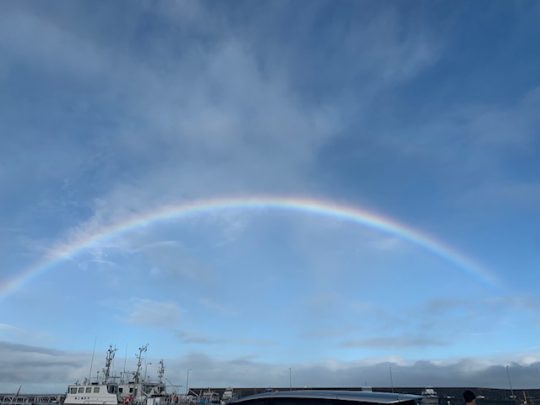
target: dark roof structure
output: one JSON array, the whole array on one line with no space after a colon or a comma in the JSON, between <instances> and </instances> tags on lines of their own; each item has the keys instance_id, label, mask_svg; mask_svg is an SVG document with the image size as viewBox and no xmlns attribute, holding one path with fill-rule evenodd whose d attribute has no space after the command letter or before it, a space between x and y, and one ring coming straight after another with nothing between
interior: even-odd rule
<instances>
[{"instance_id":1,"label":"dark roof structure","mask_svg":"<svg viewBox=\"0 0 540 405\"><path fill-rule=\"evenodd\" d=\"M358 391L347 391L329 390L325 391L321 390L303 390L299 391L290 391L268 392L249 396L230 402L230 404L239 404L246 405L250 404L295 403L306 403L308 399L310 404L317 402L323 404L334 403L337 401L344 401L369 404L396 404L408 402L417 402L421 400L422 396L407 394L380 392Z\"/></svg>"}]
</instances>

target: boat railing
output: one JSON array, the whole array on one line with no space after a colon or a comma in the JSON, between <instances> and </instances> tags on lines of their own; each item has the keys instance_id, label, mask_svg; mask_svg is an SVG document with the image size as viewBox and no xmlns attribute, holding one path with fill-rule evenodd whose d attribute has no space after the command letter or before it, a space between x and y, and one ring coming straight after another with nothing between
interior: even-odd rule
<instances>
[{"instance_id":1,"label":"boat railing","mask_svg":"<svg viewBox=\"0 0 540 405\"><path fill-rule=\"evenodd\" d=\"M64 396L56 394L50 395L36 394L38 395L26 394L0 394L0 404L26 405L39 404L59 404L63 402Z\"/></svg>"}]
</instances>

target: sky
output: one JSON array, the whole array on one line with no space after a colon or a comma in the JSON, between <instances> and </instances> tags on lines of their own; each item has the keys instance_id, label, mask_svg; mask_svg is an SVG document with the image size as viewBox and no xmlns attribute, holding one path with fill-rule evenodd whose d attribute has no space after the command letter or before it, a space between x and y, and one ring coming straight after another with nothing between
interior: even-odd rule
<instances>
[{"instance_id":1,"label":"sky","mask_svg":"<svg viewBox=\"0 0 540 405\"><path fill-rule=\"evenodd\" d=\"M289 376L295 386L390 386L389 370L395 386L479 386L509 388L538 388L540 379L540 233L540 55L538 51L540 4L532 1L284 1L56 1L9 1L0 3L0 357L0 392L65 392L67 384L88 376L94 350L93 376L102 367L108 345L116 345L115 373L134 367L136 349L149 343L144 365L153 379L163 358L169 383L180 392L189 386L289 386Z\"/></svg>"}]
</instances>

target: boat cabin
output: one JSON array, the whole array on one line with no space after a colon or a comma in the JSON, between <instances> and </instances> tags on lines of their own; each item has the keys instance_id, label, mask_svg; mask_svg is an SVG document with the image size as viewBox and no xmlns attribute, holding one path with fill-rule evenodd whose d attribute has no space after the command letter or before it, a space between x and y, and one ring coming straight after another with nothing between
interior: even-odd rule
<instances>
[{"instance_id":1,"label":"boat cabin","mask_svg":"<svg viewBox=\"0 0 540 405\"><path fill-rule=\"evenodd\" d=\"M82 385L76 384L68 386L66 398L64 402L65 405L91 404L110 405L117 405L118 401L118 385L113 383L107 384L96 384Z\"/></svg>"}]
</instances>

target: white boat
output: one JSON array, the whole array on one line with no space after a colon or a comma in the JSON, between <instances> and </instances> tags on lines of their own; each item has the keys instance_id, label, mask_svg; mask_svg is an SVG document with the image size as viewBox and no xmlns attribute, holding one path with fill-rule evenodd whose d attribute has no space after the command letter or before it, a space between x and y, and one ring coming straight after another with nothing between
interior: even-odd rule
<instances>
[{"instance_id":1,"label":"white boat","mask_svg":"<svg viewBox=\"0 0 540 405\"><path fill-rule=\"evenodd\" d=\"M148 345L139 348L139 353L137 357L137 371L133 373L131 378L117 382L118 378L111 375L111 366L117 349L110 346L107 352L105 367L101 378L97 377L95 381L90 381L86 379L81 383L69 384L64 404L67 405L156 405L171 403L171 395L166 392L166 386L163 381L164 373L164 369L163 360L160 361L160 367L158 372L159 380L155 382L150 381L146 379L146 371L144 377L141 377L142 353L146 352Z\"/></svg>"},{"instance_id":2,"label":"white boat","mask_svg":"<svg viewBox=\"0 0 540 405\"><path fill-rule=\"evenodd\" d=\"M236 399L233 388L228 387L224 392L221 398L221 405L226 405L231 401L235 399Z\"/></svg>"},{"instance_id":3,"label":"white boat","mask_svg":"<svg viewBox=\"0 0 540 405\"><path fill-rule=\"evenodd\" d=\"M438 405L439 401L438 393L432 388L428 387L423 390L421 394L423 398L422 399L422 404L425 405Z\"/></svg>"},{"instance_id":4,"label":"white boat","mask_svg":"<svg viewBox=\"0 0 540 405\"><path fill-rule=\"evenodd\" d=\"M210 390L208 390L199 395L199 401L198 399L199 404L206 405L220 405L220 397L218 393Z\"/></svg>"}]
</instances>

